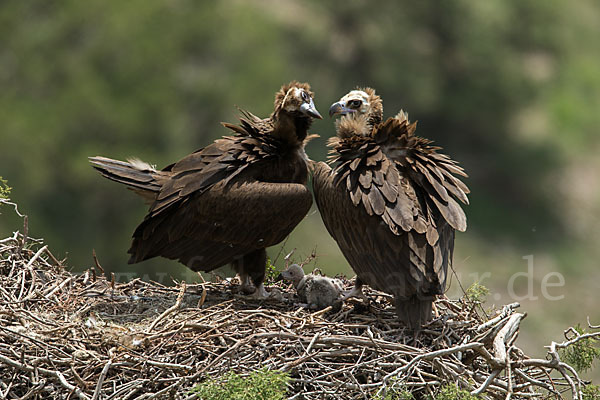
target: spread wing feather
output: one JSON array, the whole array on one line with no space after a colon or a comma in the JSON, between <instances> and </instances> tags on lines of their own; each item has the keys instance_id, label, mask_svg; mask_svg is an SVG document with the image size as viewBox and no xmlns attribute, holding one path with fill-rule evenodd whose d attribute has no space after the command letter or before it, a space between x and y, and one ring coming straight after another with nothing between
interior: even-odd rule
<instances>
[{"instance_id":1,"label":"spread wing feather","mask_svg":"<svg viewBox=\"0 0 600 400\"><path fill-rule=\"evenodd\" d=\"M331 168L326 163L319 163L315 166L313 180L313 193L325 226L360 279L365 283L379 290L385 291L401 298L407 298L416 294L427 297L443 291L445 275L435 272L448 266L449 259L441 257L448 251L443 249L433 250L437 247L453 245L453 238L448 238L445 232L442 233L443 239L430 246L425 236L413 230L407 232L401 228L396 232L392 229L382 229L381 222L390 219L397 210L387 208L385 213L378 215L366 213L364 206L354 206L345 187L335 185ZM397 226L394 221L388 221L389 226ZM412 219L412 214L405 217Z\"/></svg>"},{"instance_id":2,"label":"spread wing feather","mask_svg":"<svg viewBox=\"0 0 600 400\"><path fill-rule=\"evenodd\" d=\"M185 157L178 162L167 167L171 173L171 179L163 184L154 204L151 208L149 217L154 216L173 206L182 199L193 194L200 194L220 182L227 183L235 178L254 163L276 158L279 151L277 144L273 138L265 133L274 127L269 119L261 119L246 111L240 110L243 116L240 120L242 125L223 123L224 126L236 132L237 136L224 137L201 149Z\"/></svg>"},{"instance_id":3,"label":"spread wing feather","mask_svg":"<svg viewBox=\"0 0 600 400\"><path fill-rule=\"evenodd\" d=\"M374 129L372 137L358 136L330 141L335 150L330 162L334 165L334 182L344 181L349 196L355 206L361 205L367 213L379 215L392 232L416 230L423 233L429 230L422 225L437 226L432 214L440 215L454 228L464 232L466 228L466 218L456 199L468 205L467 194L470 190L451 173L458 168L448 157L434 151L439 148L431 146L429 141L412 135L415 125L395 118L390 119ZM427 235L432 242L437 235L431 232ZM428 205L424 204L424 198L428 198ZM423 200L418 200L419 194Z\"/></svg>"}]
</instances>

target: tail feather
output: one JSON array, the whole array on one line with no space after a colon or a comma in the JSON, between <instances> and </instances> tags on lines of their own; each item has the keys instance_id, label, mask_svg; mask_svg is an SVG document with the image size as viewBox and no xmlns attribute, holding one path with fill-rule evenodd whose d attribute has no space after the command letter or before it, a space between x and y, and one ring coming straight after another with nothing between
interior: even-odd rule
<instances>
[{"instance_id":1,"label":"tail feather","mask_svg":"<svg viewBox=\"0 0 600 400\"><path fill-rule=\"evenodd\" d=\"M131 159L126 162L99 156L95 157L89 157L89 160L93 167L97 170L106 178L123 184L141 196L151 201L155 199L162 186L161 178L166 175L163 171L158 171L150 165L138 159Z\"/></svg>"}]
</instances>

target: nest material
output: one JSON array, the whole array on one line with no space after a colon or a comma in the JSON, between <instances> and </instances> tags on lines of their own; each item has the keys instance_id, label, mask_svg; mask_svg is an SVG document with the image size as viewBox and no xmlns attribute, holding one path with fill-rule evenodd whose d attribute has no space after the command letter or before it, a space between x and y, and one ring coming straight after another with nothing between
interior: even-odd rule
<instances>
[{"instance_id":1,"label":"nest material","mask_svg":"<svg viewBox=\"0 0 600 400\"><path fill-rule=\"evenodd\" d=\"M294 399L366 399L395 390L410 390L416 398L437 393L442 386L452 384L486 398L531 398L568 391L575 398L581 398L582 382L573 368L560 360L557 349L576 342L586 335L579 335L564 343L551 343L548 359L530 359L514 344L524 315L515 311L519 304L508 305L488 318L479 305L466 300L438 299L434 304L438 316L416 338L400 325L388 295L370 290L365 291L370 302L348 301L336 314L327 309L314 313L295 304L293 291L282 285L271 285L270 290L280 292L279 300L255 302L237 294L238 286L227 281L168 287L135 279L126 283L117 283L104 277L98 266L78 275L67 272L43 243L16 232L12 237L0 241L0 389L3 398L147 399L160 398L193 399L193 385L231 371L246 375L263 367L289 373L288 396Z\"/></svg>"}]
</instances>

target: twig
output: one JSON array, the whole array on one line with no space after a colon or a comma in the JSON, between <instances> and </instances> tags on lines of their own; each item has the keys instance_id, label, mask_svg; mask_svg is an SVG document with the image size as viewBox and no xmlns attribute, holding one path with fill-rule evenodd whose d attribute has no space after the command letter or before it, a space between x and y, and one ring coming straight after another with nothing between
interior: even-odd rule
<instances>
[{"instance_id":1,"label":"twig","mask_svg":"<svg viewBox=\"0 0 600 400\"><path fill-rule=\"evenodd\" d=\"M476 331L481 332L486 329L494 325L507 316L512 313L513 310L520 307L520 303L516 302L504 306L501 313L495 317L491 319L477 327Z\"/></svg>"},{"instance_id":2,"label":"twig","mask_svg":"<svg viewBox=\"0 0 600 400\"><path fill-rule=\"evenodd\" d=\"M11 359L0 354L0 361L14 368L27 372L32 372L36 371L41 373L47 376L57 379L61 384L61 385L81 399L84 400L89 400L89 397L84 394L80 389L74 386L67 381L62 373L58 371L53 371L43 368L38 367L36 368L20 363Z\"/></svg>"},{"instance_id":3,"label":"twig","mask_svg":"<svg viewBox=\"0 0 600 400\"><path fill-rule=\"evenodd\" d=\"M512 338L516 333L520 325L520 321L525 317L525 314L515 313L508 320L503 327L498 333L494 339L493 344L495 360L499 365L505 366L507 362L507 356L506 345Z\"/></svg>"},{"instance_id":4,"label":"twig","mask_svg":"<svg viewBox=\"0 0 600 400\"><path fill-rule=\"evenodd\" d=\"M112 364L113 360L109 359L106 363L99 376L96 387L94 393L92 397L92 400L98 400L100 396L102 386L110 368Z\"/></svg>"},{"instance_id":5,"label":"twig","mask_svg":"<svg viewBox=\"0 0 600 400\"><path fill-rule=\"evenodd\" d=\"M38 258L43 253L47 250L47 245L45 245L37 251L34 255L28 262L25 266L26 269L30 269L33 264Z\"/></svg>"},{"instance_id":6,"label":"twig","mask_svg":"<svg viewBox=\"0 0 600 400\"><path fill-rule=\"evenodd\" d=\"M159 322L167 316L178 309L179 309L185 293L186 287L185 282L182 282L180 292L174 305L166 310L155 319L149 327L146 332L148 335L152 331Z\"/></svg>"}]
</instances>

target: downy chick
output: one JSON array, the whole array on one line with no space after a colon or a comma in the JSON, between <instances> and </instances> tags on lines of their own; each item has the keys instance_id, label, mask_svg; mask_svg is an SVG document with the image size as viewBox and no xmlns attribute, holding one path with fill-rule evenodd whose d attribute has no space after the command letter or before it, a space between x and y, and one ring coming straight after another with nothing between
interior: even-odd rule
<instances>
[{"instance_id":1,"label":"downy chick","mask_svg":"<svg viewBox=\"0 0 600 400\"><path fill-rule=\"evenodd\" d=\"M314 309L318 310L331 306L335 312L340 309L342 304L342 293L343 291L342 282L338 279L312 274L305 275L303 269L297 264L292 264L284 271L281 274L284 279L292 282L302 303L306 303L310 309Z\"/></svg>"}]
</instances>

